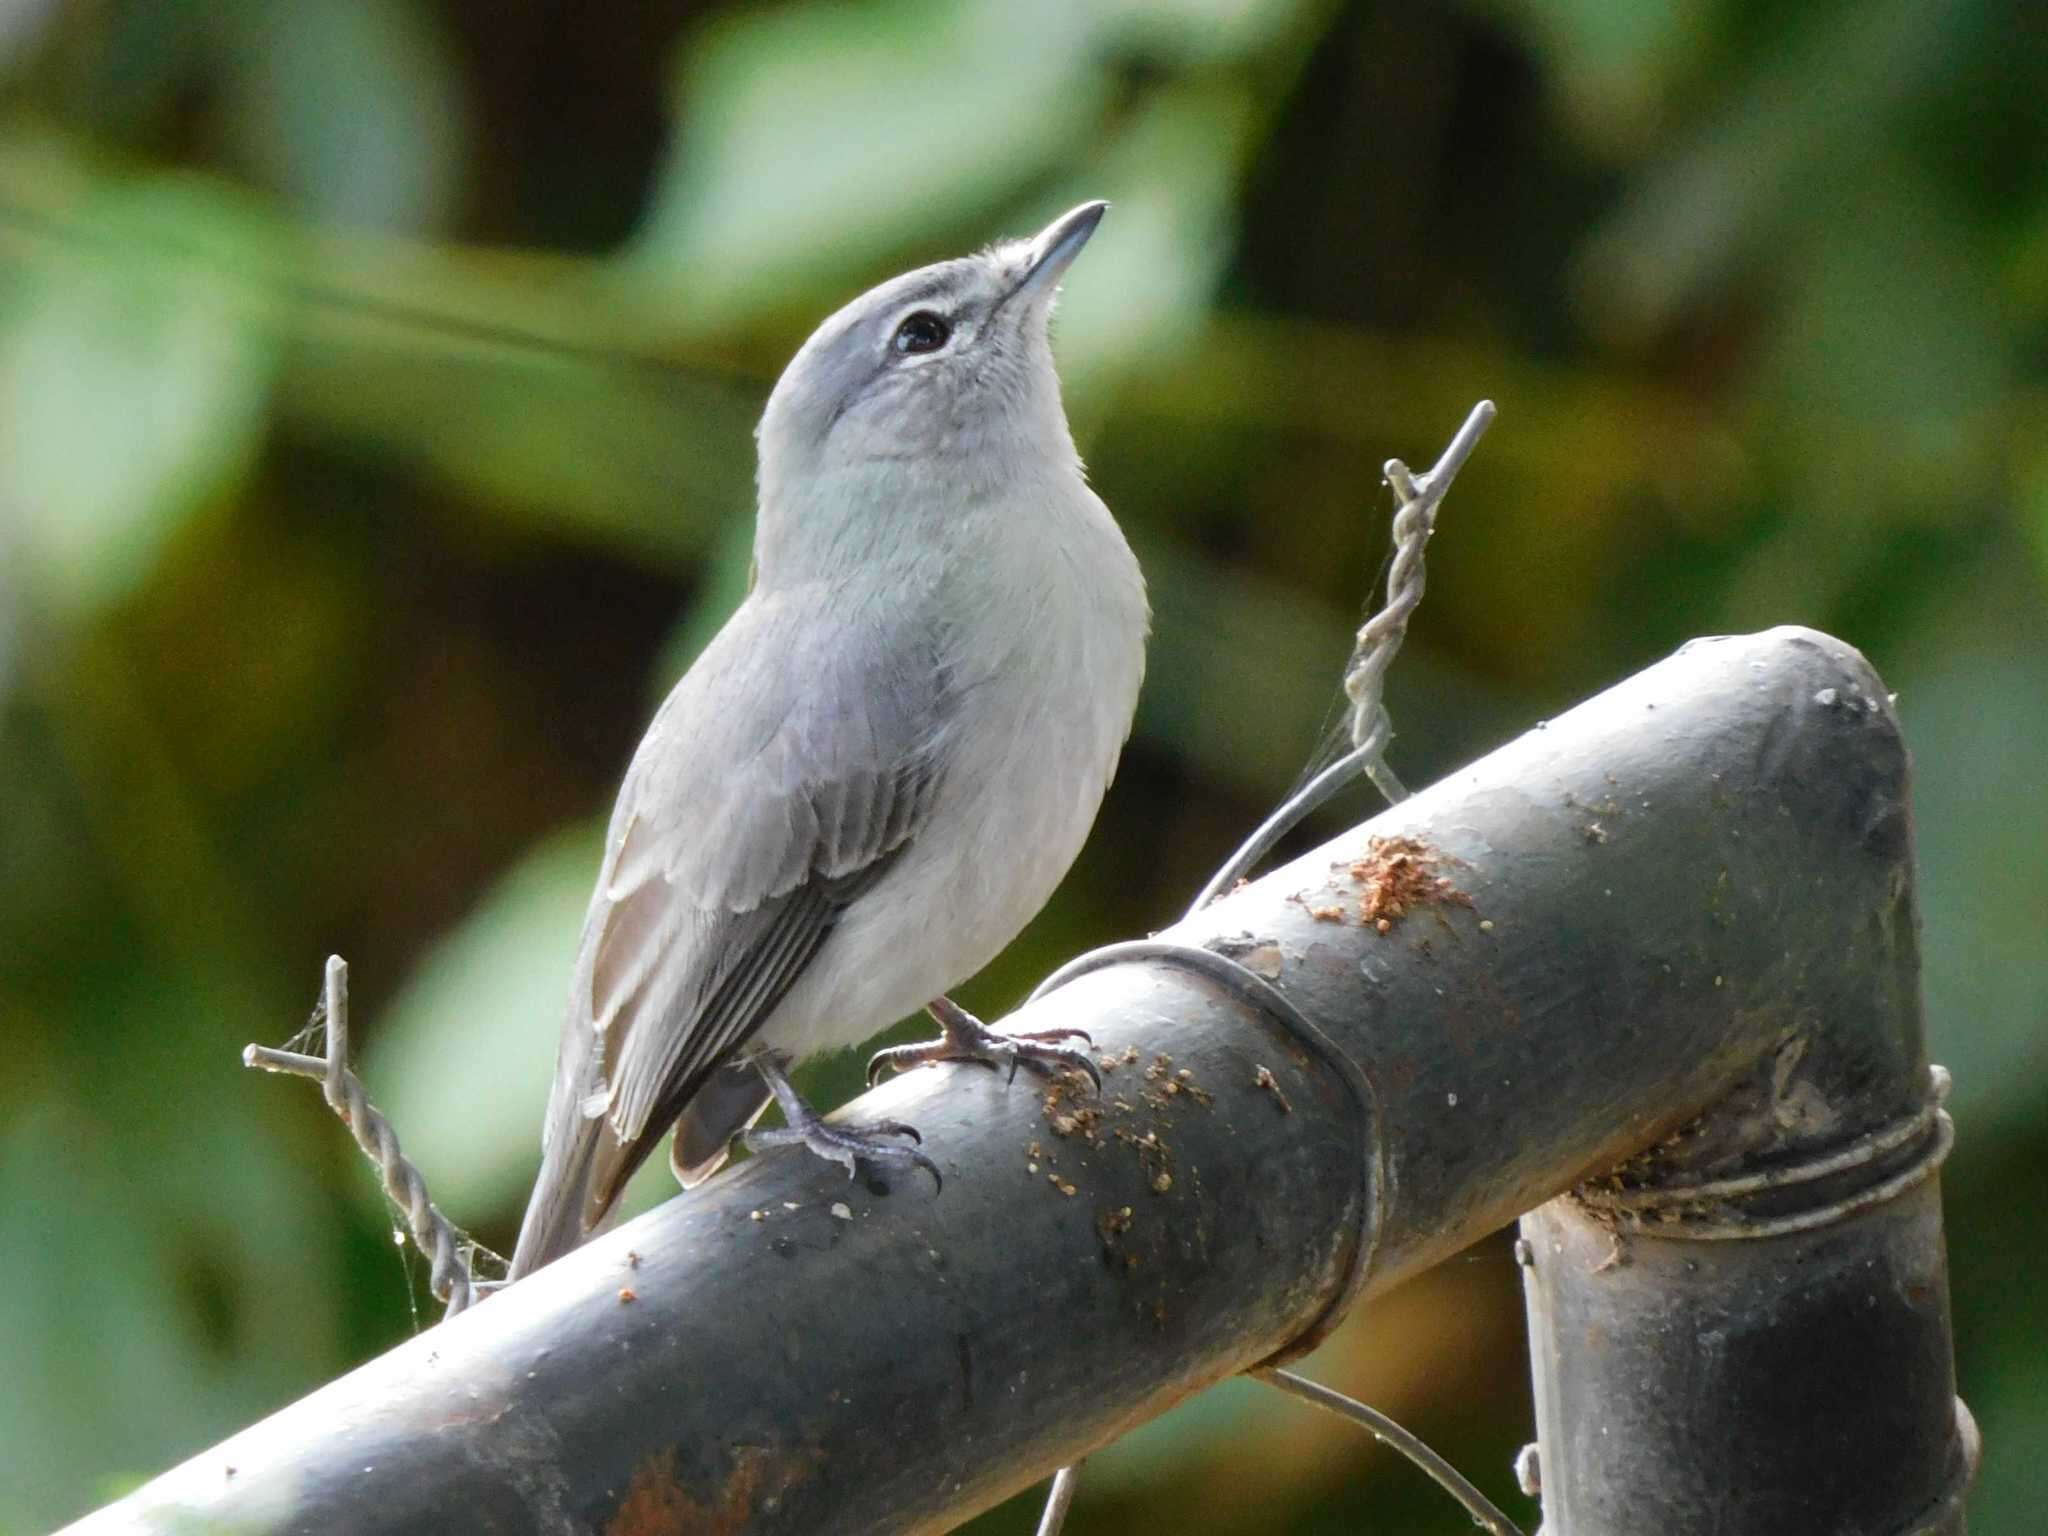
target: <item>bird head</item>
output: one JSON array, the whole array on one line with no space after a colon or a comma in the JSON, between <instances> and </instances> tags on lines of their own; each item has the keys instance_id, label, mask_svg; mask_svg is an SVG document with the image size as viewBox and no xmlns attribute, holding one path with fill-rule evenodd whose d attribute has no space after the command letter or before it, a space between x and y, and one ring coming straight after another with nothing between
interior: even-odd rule
<instances>
[{"instance_id":1,"label":"bird head","mask_svg":"<svg viewBox=\"0 0 2048 1536\"><path fill-rule=\"evenodd\" d=\"M1077 206L1030 239L1002 242L971 256L919 268L868 291L827 319L801 348L775 385L758 430L764 575L772 557L776 522L816 523L863 511L885 516L879 503L927 493L969 501L1023 475L1079 471L1052 362L1047 327L1061 279L1097 226L1108 204L1098 201Z\"/></svg>"}]
</instances>

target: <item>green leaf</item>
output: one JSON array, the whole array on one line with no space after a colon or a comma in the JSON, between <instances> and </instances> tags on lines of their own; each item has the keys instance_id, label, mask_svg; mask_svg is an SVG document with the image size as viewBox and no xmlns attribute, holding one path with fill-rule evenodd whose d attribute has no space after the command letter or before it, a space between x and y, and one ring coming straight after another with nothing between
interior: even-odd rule
<instances>
[{"instance_id":1,"label":"green leaf","mask_svg":"<svg viewBox=\"0 0 2048 1536\"><path fill-rule=\"evenodd\" d=\"M236 153L304 213L321 222L410 231L438 228L455 206L465 153L462 81L448 47L431 22L431 8L392 0L354 0L340 6L317 0L238 0L224 9L223 30L239 67L221 71Z\"/></svg>"},{"instance_id":2,"label":"green leaf","mask_svg":"<svg viewBox=\"0 0 2048 1536\"><path fill-rule=\"evenodd\" d=\"M247 1002L151 964L150 945L130 943L117 963L76 978L62 1005L37 1017L53 1069L32 1074L0 1125L0 1426L7 1475L0 1478L0 1529L39 1530L76 1515L118 1485L148 1477L321 1382L342 1364L337 1312L346 1279L333 1208L286 1136L288 1090L244 1071L235 1044L256 1026ZM342 1137L323 1109L301 1102L301 1115Z\"/></svg>"},{"instance_id":3,"label":"green leaf","mask_svg":"<svg viewBox=\"0 0 2048 1536\"><path fill-rule=\"evenodd\" d=\"M2039 1116L2042 1083L2048 1080L2048 971L2041 966L2043 894L2041 850L2048 847L2048 800L2039 792L2042 745L2048 741L2048 625L2041 620L2043 586L2027 561L2003 559L1954 584L1953 595L1900 643L1900 660L1887 668L1915 760L1914 802L1924 984L1931 1054L1954 1072L1953 1111L1972 1136L2000 1139Z\"/></svg>"},{"instance_id":4,"label":"green leaf","mask_svg":"<svg viewBox=\"0 0 2048 1536\"><path fill-rule=\"evenodd\" d=\"M1644 3L1615 4L1610 0L1487 0L1482 9L1495 12L1517 27L1544 59L1568 115L1587 141L1616 150L1636 149L1655 130L1682 73L1706 57L1721 7L1715 0L1648 0Z\"/></svg>"},{"instance_id":5,"label":"green leaf","mask_svg":"<svg viewBox=\"0 0 2048 1536\"><path fill-rule=\"evenodd\" d=\"M1302 0L1100 0L1097 10L1118 51L1141 53L1187 65L1210 65L1238 60L1264 47L1296 23L1307 7Z\"/></svg>"},{"instance_id":6,"label":"green leaf","mask_svg":"<svg viewBox=\"0 0 2048 1536\"><path fill-rule=\"evenodd\" d=\"M1085 198L1106 197L1113 206L1101 229L1063 285L1056 325L1061 370L1072 392L1084 398L1101 373L1144 352L1169 350L1195 335L1233 255L1237 179L1256 126L1248 99L1237 86L1188 86L1162 91L1146 104L1094 165L1074 177L1040 207L1046 220Z\"/></svg>"},{"instance_id":7,"label":"green leaf","mask_svg":"<svg viewBox=\"0 0 2048 1536\"><path fill-rule=\"evenodd\" d=\"M1906 106L1950 65L1958 36L1947 0L1884 0L1869 5L1781 9L1770 24L1790 34L1764 49L1764 61L1732 91L1724 109L1665 165L1636 181L1625 203L1596 230L1580 255L1575 281L1580 308L1592 327L1617 337L1641 340L1672 324L1683 309L1717 296L1745 271L1744 262L1764 254L1792 228L1826 224L1839 215L1829 196L1837 176L1864 159L1895 125Z\"/></svg>"},{"instance_id":8,"label":"green leaf","mask_svg":"<svg viewBox=\"0 0 2048 1536\"><path fill-rule=\"evenodd\" d=\"M401 329L340 325L294 349L279 403L308 432L343 442L372 463L394 459L413 464L510 523L610 547L655 566L678 567L695 557L726 519L745 515L753 504L751 431L756 400L712 378L638 368L630 356L609 362L453 341L422 326Z\"/></svg>"},{"instance_id":9,"label":"green leaf","mask_svg":"<svg viewBox=\"0 0 2048 1536\"><path fill-rule=\"evenodd\" d=\"M678 89L679 127L670 162L637 245L640 263L686 299L693 313L727 323L895 252L983 209L1080 148L1110 103L1113 80L1095 52L1100 18L1077 0L1030 6L961 5L945 0L868 0L731 16L701 34L685 58Z\"/></svg>"},{"instance_id":10,"label":"green leaf","mask_svg":"<svg viewBox=\"0 0 2048 1536\"><path fill-rule=\"evenodd\" d=\"M388 1114L408 1155L423 1170L435 1200L457 1225L474 1224L522 1195L538 1164L540 1133L579 930L602 850L602 824L589 822L556 834L528 853L455 929L437 942L377 1024L375 1044L360 1069L372 1097Z\"/></svg>"},{"instance_id":11,"label":"green leaf","mask_svg":"<svg viewBox=\"0 0 2048 1536\"><path fill-rule=\"evenodd\" d=\"M19 559L29 598L64 612L87 613L118 599L141 583L187 519L244 475L261 440L277 343L260 285L244 280L273 256L263 225L228 194L201 181L166 179L107 192L64 245L49 246L0 305L0 552Z\"/></svg>"},{"instance_id":12,"label":"green leaf","mask_svg":"<svg viewBox=\"0 0 2048 1536\"><path fill-rule=\"evenodd\" d=\"M12 685L16 648L16 613L18 600L4 577L0 575L0 704L4 704Z\"/></svg>"},{"instance_id":13,"label":"green leaf","mask_svg":"<svg viewBox=\"0 0 2048 1536\"><path fill-rule=\"evenodd\" d=\"M135 1227L148 1216L92 1134L91 1120L48 1103L14 1115L0 1143L0 1376L9 1386L0 1397L0 1436L4 1436L10 1473L0 1484L0 1529L39 1529L80 1514L91 1497L90 1481L109 1472L109 1451L132 1472L149 1472L183 1450L175 1422L218 1386L218 1361L209 1361L172 1317L147 1245L134 1240ZM80 1369L90 1360L119 1361L119 1391L103 1370ZM163 1411L171 1402L183 1405L176 1416Z\"/></svg>"}]
</instances>

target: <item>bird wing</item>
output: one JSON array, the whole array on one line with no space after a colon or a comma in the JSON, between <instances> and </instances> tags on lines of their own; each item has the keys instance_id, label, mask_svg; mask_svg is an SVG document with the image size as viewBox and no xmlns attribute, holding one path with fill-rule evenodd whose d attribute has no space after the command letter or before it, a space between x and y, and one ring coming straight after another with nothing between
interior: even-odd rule
<instances>
[{"instance_id":1,"label":"bird wing","mask_svg":"<svg viewBox=\"0 0 2048 1536\"><path fill-rule=\"evenodd\" d=\"M637 753L620 795L584 931L530 1224L548 1201L560 1226L573 1208L580 1227L568 1247L600 1223L624 1184L708 1077L745 1045L819 950L840 914L883 873L928 819L945 766L949 696L941 637L908 614L836 613L829 590L803 589L750 597L666 701Z\"/></svg>"}]
</instances>

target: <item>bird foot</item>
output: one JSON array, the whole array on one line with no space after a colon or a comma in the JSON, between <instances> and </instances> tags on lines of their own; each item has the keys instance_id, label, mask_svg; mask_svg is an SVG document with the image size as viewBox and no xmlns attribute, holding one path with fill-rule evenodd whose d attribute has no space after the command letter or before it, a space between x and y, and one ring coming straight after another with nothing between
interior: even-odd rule
<instances>
[{"instance_id":1,"label":"bird foot","mask_svg":"<svg viewBox=\"0 0 2048 1536\"><path fill-rule=\"evenodd\" d=\"M1099 1094L1102 1076L1087 1052L1057 1043L1076 1039L1093 1044L1084 1030L1062 1029L1007 1034L992 1030L948 999L939 998L927 1009L942 1028L941 1040L886 1048L869 1059L867 1081L872 1088L886 1070L902 1071L921 1065L955 1061L968 1062L1007 1072L1008 1080L1013 1081L1020 1066L1048 1079L1066 1070L1087 1076Z\"/></svg>"},{"instance_id":2,"label":"bird foot","mask_svg":"<svg viewBox=\"0 0 2048 1536\"><path fill-rule=\"evenodd\" d=\"M845 1167L849 1179L856 1177L863 1161L877 1169L920 1167L934 1179L935 1191L943 1184L937 1164L917 1148L922 1138L913 1126L888 1119L859 1125L831 1125L804 1101L788 1081L785 1058L763 1052L753 1062L781 1108L785 1122L783 1128L749 1129L742 1138L750 1153L791 1144L802 1145L817 1156ZM888 1138L908 1138L912 1146Z\"/></svg>"},{"instance_id":3,"label":"bird foot","mask_svg":"<svg viewBox=\"0 0 2048 1536\"><path fill-rule=\"evenodd\" d=\"M785 1145L802 1145L815 1155L845 1167L849 1179L856 1177L863 1162L877 1169L919 1167L934 1179L935 1191L943 1185L937 1164L914 1145L906 1145L888 1138L907 1138L914 1144L922 1141L914 1127L895 1121L883 1120L860 1125L832 1126L814 1112L808 1112L787 1127L748 1130L743 1139L750 1153Z\"/></svg>"}]
</instances>

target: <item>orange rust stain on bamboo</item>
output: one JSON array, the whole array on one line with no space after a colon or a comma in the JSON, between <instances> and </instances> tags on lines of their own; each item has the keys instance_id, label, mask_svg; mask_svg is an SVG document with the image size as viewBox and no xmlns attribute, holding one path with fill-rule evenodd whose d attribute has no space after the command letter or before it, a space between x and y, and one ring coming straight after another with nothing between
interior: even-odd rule
<instances>
[{"instance_id":1,"label":"orange rust stain on bamboo","mask_svg":"<svg viewBox=\"0 0 2048 1536\"><path fill-rule=\"evenodd\" d=\"M1418 906L1433 904L1473 905L1472 899L1437 869L1448 857L1409 837L1370 838L1365 854L1347 868L1352 878L1365 887L1358 906L1362 923L1383 934L1390 931L1394 923Z\"/></svg>"},{"instance_id":2,"label":"orange rust stain on bamboo","mask_svg":"<svg viewBox=\"0 0 2048 1536\"><path fill-rule=\"evenodd\" d=\"M765 1447L740 1447L735 1450L733 1469L710 1506L695 1498L676 1477L674 1450L659 1451L641 1460L621 1502L605 1527L605 1536L732 1536L751 1528L760 1514L772 1512L788 1489L809 1471L808 1460L779 1456Z\"/></svg>"}]
</instances>

